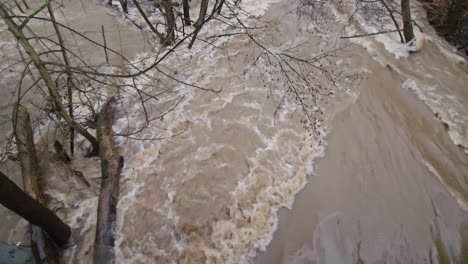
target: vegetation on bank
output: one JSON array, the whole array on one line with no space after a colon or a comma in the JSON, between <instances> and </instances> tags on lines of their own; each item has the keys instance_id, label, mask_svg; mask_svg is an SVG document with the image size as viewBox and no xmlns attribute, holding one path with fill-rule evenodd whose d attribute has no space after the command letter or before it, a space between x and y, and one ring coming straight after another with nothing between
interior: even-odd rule
<instances>
[{"instance_id":1,"label":"vegetation on bank","mask_svg":"<svg viewBox=\"0 0 468 264\"><path fill-rule=\"evenodd\" d=\"M440 35L447 39L450 43L466 53L468 56L468 1L464 0L422 0L425 8L427 11L427 16L430 23L437 31Z\"/></svg>"}]
</instances>

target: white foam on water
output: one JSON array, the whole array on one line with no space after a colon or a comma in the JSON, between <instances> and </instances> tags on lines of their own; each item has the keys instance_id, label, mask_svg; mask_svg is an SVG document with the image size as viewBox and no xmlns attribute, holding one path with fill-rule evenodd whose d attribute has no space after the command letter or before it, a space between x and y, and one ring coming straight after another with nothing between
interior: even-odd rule
<instances>
[{"instance_id":1,"label":"white foam on water","mask_svg":"<svg viewBox=\"0 0 468 264\"><path fill-rule=\"evenodd\" d=\"M437 86L422 86L417 84L415 80L409 79L402 84L402 88L405 89L410 90L415 93L420 100L426 103L434 114L444 123L448 126L448 133L451 140L457 145L462 146L466 149L468 148L468 139L466 135L468 134L468 129L466 125L468 121L466 117L461 116L458 112L443 102L444 98L444 95L439 93L438 92Z\"/></svg>"},{"instance_id":2,"label":"white foam on water","mask_svg":"<svg viewBox=\"0 0 468 264\"><path fill-rule=\"evenodd\" d=\"M229 192L231 198L227 206L231 214L229 219L212 220L210 228L211 234L203 241L192 239L192 235L176 229L182 220L177 208L178 198L184 190L176 181L189 184L198 177L201 169L195 166L226 150L232 150L233 146L225 143L209 142L210 138L200 139L201 135L181 134L186 140L183 145L171 139L189 127L207 127L203 131L207 134L216 131L218 118L212 117L232 105L238 106L237 99L247 94L265 96L267 91L258 87L242 87L237 82L231 91L199 104L200 92L195 89L188 89L182 85L175 85L172 91L161 96L160 101L150 106L158 110L157 104L174 103L183 95L185 99L161 121L161 127L152 127L137 135L149 138L167 138L154 141L141 141L120 137L115 140L125 158L125 166L122 172L121 193L117 210L117 238L115 248L117 256L116 263L153 263L157 257L168 257L173 264L182 253L192 250L201 252L213 263L249 263L259 250L264 251L272 239L278 224L277 210L282 207L292 208L295 194L305 187L308 175L313 175L313 161L325 154L326 141L319 142L316 135L309 136L290 123L290 116L297 111L297 106L287 102L277 119L266 112L260 99L246 100L240 104L251 112L234 120L222 119L223 125L241 126L257 137L263 146L257 148L253 154L246 157L249 169ZM183 67L191 69L191 73L184 81L188 83L200 82L203 87L230 74L230 69L222 63L227 57L216 52L216 48L197 42L192 50L179 50L166 63L174 68ZM463 129L465 120L454 110L449 110L439 103L442 97L434 86L419 86L416 80L408 79L402 87L411 90L430 106L451 129L449 133L454 143L466 146L466 136L458 132L459 128ZM380 55L375 47L375 41L383 45L387 51L397 59L406 59L409 55L408 45L400 44L396 34L351 40L367 49L375 59L386 65L388 61ZM152 180L166 169L161 162L166 154L159 151L172 147L171 154L197 143L199 147L178 160L178 173L171 174L172 179ZM72 225L80 225L78 219L84 215L90 215L90 220L81 230L92 230L98 200L94 197L80 201L77 210L68 216ZM250 15L257 18L265 14L271 4L280 2L280 0L262 1L246 0L241 2L241 7ZM137 117L131 118L121 117L113 124L114 131L126 133L129 125L134 128L143 125L145 121ZM126 112L135 114L141 111L135 90L128 89L121 99L127 107ZM359 30L353 25L346 27L347 33L356 33L363 29L370 33L380 29L358 15ZM213 25L214 21L199 34L224 34L228 25ZM155 61L152 53L137 55L135 61L141 60L138 67L145 68ZM158 85L153 83L153 87L144 86L155 81L142 75L136 82L139 89L149 91ZM148 187L155 193L161 192L161 200L153 200L151 205L138 203L148 195ZM332 6L331 10L335 13L337 22L345 22L349 19ZM328 129L319 121L316 133L320 136L326 136ZM157 236L165 231L171 240L168 246ZM151 214L151 223L141 222L144 216L134 212ZM229 167L229 162L222 161L216 168L221 170ZM218 39L214 44L221 47L228 39ZM65 196L58 193L52 193L59 200L67 200ZM137 229L146 231L142 236L130 232ZM158 218L165 218L166 223L153 226L152 222L163 221ZM150 70L148 76L159 76L157 70ZM267 127L254 126L255 121ZM272 158L277 162L276 167L271 165ZM131 15L140 20L133 9ZM356 101L358 96L348 89ZM201 110L193 110L195 102ZM135 229L125 229L131 225L135 225ZM239 11L241 15L247 17L246 13ZM133 84L132 80L127 80L128 84ZM149 184L162 183L158 186ZM240 44L246 40L238 40ZM155 226L162 230L154 230ZM242 51L236 51L233 56Z\"/></svg>"},{"instance_id":3,"label":"white foam on water","mask_svg":"<svg viewBox=\"0 0 468 264\"><path fill-rule=\"evenodd\" d=\"M351 39L351 41L358 43L369 41L369 39L373 39L380 43L384 45L385 49L390 53L394 55L396 59L405 58L409 56L409 46L400 42L400 40L396 37L396 33L391 34L382 34L371 37L355 38ZM382 25L376 22L374 24L370 19L359 13L356 13L354 16L359 26L363 30L368 33L372 33L382 31ZM368 47L369 43L364 46Z\"/></svg>"},{"instance_id":4,"label":"white foam on water","mask_svg":"<svg viewBox=\"0 0 468 264\"><path fill-rule=\"evenodd\" d=\"M221 120L223 126L241 126L253 131L265 146L256 150L255 155L248 158L249 173L240 180L230 195L231 199L228 204L231 215L230 219L211 222L212 234L204 241L190 241L190 234L179 233L177 238L168 226L161 227L173 237L170 243L172 253L162 250L173 258L194 248L217 263L247 263L256 253L257 249L264 250L271 240L278 223L277 210L284 206L291 207L296 193L306 185L308 175L313 174L312 160L324 154L324 143L319 143L315 136L308 136L291 128L279 129L273 136L265 134L264 129L256 126L251 122L259 122L272 127L277 123L287 123L291 120L282 112L276 122L271 113L263 113L263 106L258 99L244 101L240 104L256 115L239 116L236 120ZM120 147L128 157L123 173L123 196L118 205L118 219L117 224L118 238L116 242L117 263L130 263L145 259L141 254L142 247L128 246L131 234L125 232L125 226L139 220L137 214L133 220L128 217L137 202L141 199L140 194L148 183L144 179L163 170L158 151L164 149L171 144L172 139L157 141L143 150L140 142L123 138L118 140ZM213 115L229 107L238 105L238 98L250 94L266 97L268 89L253 87L241 87L239 82L226 93L214 98L208 103L199 104L196 100L205 97L195 90L185 90L181 87L176 87L175 91L184 93L185 99L181 104L164 118L165 130L156 132L165 134L169 137L178 131L181 125L205 126L207 130L215 130L215 122L219 122ZM156 201L158 214L163 215L176 225L180 225L181 217L175 208L180 191L172 186L178 182L186 183L197 180L199 168L190 164L199 164L210 159L217 153L228 151L236 146L208 142L198 148L194 154L188 153L179 160L178 172L169 179L163 179L160 186L153 186L164 192L163 201ZM227 69L219 66L225 57L207 46L196 44L193 49L177 55L167 63L177 65L183 61L191 65L192 73L190 82L195 81L208 84L213 80L229 73ZM245 202L261 181L274 181L268 186L262 187L254 200L246 206ZM122 119L116 122L114 127L116 131L125 131L127 122ZM283 153L279 156L273 172L270 167L271 153ZM296 113L297 107L287 103L284 107L284 112ZM141 237L143 243L157 248L157 242ZM191 134L183 137L189 142L194 143L200 138ZM216 168L229 168L229 163L224 162L216 164ZM173 94L158 103L162 104L173 99L177 96ZM172 153L187 146L172 145ZM128 105L135 106L132 102L134 98L130 96L122 100L128 100ZM322 129L317 133L323 137L326 131ZM245 222L246 216L250 221L239 226L239 222ZM142 84L151 80L140 80L136 82ZM199 108L194 110L191 104L197 104ZM153 134L146 130L143 135ZM127 110L137 110L136 106ZM206 191L199 190L204 196ZM157 73L149 71L149 75ZM266 7L263 2L260 7Z\"/></svg>"},{"instance_id":5,"label":"white foam on water","mask_svg":"<svg viewBox=\"0 0 468 264\"><path fill-rule=\"evenodd\" d=\"M454 143L468 149L468 109L462 105L452 89L458 89L462 87L445 87L437 76L442 69L446 67L446 63L465 64L466 60L454 52L454 48L444 40L442 40L428 23L422 6L415 1L412 5L412 16L424 30L424 34L420 33L418 28L414 27L416 39L415 43L402 44L397 33L383 34L365 37L351 38L350 41L364 47L372 57L383 66L389 66L406 80L401 86L415 93L431 110L442 122L448 125L448 134ZM355 35L379 32L387 30L392 30L396 27L390 17L380 16L374 13L366 13L360 10L354 13L356 1L347 1L348 9L344 8L338 4L334 3L332 9L335 10L334 14L342 21L348 19L352 12L355 23L344 24L346 35ZM410 52L420 47L419 54L413 56L423 56L426 48L421 48L423 44L422 38L434 44L448 62L429 61L425 58L410 65L409 60ZM384 46L386 53L381 51L379 44ZM454 71L443 70L448 73ZM422 64L427 63L431 65Z\"/></svg>"},{"instance_id":6,"label":"white foam on water","mask_svg":"<svg viewBox=\"0 0 468 264\"><path fill-rule=\"evenodd\" d=\"M159 110L158 105L175 103L183 95L185 99L161 121L161 126L150 127L137 135L146 138L167 138L153 141L129 139L121 136L115 139L125 158L125 166L122 172L121 192L117 210L116 230L117 234L116 245L117 263L151 263L158 257L174 258L193 249L199 251L215 263L248 263L258 250L265 250L278 226L277 210L282 207L292 208L295 194L305 187L308 175L313 175L313 160L324 155L326 141L319 142L318 137L325 137L327 130L321 122L315 123L316 135L308 135L289 118L297 111L297 105L287 101L276 120L272 113L263 110L267 104L260 99L267 96L268 89L260 87L242 87L241 83L233 83L230 91L198 104L198 100L205 99L198 90L175 84L173 90L161 96L157 103L147 103L152 110ZM177 208L177 203L185 185L179 183L190 183L200 177L197 172L202 170L195 166L225 151L231 151L237 147L225 143L214 143L205 135L187 135L179 132L198 126L207 128L204 132L215 131L217 121L222 122L223 126L241 127L259 139L259 147L246 158L249 169L228 193L231 198L226 204L231 213L229 219L214 220L210 223L211 233L204 241L191 240L192 234L176 229L182 220ZM197 42L191 50L179 50L166 63L176 69L180 66L190 70L190 74L184 81L188 83L198 83L202 86L208 86L218 78L229 76L230 70L225 63L225 54L217 53L215 47ZM136 114L129 119L124 115L116 121L113 127L115 132L125 133L145 123L137 114L142 112L135 89L125 88L120 97L127 113ZM80 200L72 209L67 217L73 227L82 224L79 219L86 215L90 218L84 226L80 226L82 232L91 232L96 219L97 196ZM161 162L166 154L159 151L172 147L170 154L196 143L201 146L180 158L176 173L167 179L153 180L166 169ZM245 0L240 3L245 12L237 10L248 26L250 16L258 18L265 14L271 4L280 2L280 0L263 1ZM235 120L216 118L216 114L231 106L247 108L247 114L235 117ZM224 34L229 26L212 21L200 34ZM135 80L138 88L145 91L159 88L150 77L142 76ZM145 68L154 62L154 54L147 53L136 56L139 68ZM57 201L70 201L65 193L51 192ZM165 231L171 239L168 247L158 236ZM246 39L236 38L238 47L245 48ZM229 168L230 161L217 164L217 169ZM102 105L104 96L93 101L97 109ZM145 212L152 217L150 223L142 222ZM148 72L148 76L159 76L159 72L153 69ZM159 192L163 195L148 198L141 196ZM228 39L218 39L214 44L219 47ZM185 136L187 145L175 143ZM258 98L238 99L248 94ZM160 225L152 225L155 221L167 221ZM151 204L138 203L146 198ZM196 104L202 110L194 110L192 104ZM242 49L229 55L241 54ZM133 80L126 80L127 84L133 85ZM139 19L133 9L131 15ZM144 234L136 235L142 229ZM153 226L162 227L157 231ZM86 113L87 109L81 109L82 113ZM133 225L134 229L125 229ZM153 188L150 193L147 188ZM272 163L273 158L277 164Z\"/></svg>"},{"instance_id":7,"label":"white foam on water","mask_svg":"<svg viewBox=\"0 0 468 264\"><path fill-rule=\"evenodd\" d=\"M253 0L242 0L244 1L240 1L240 4L241 8L249 14L255 17L260 17L264 15L270 5L281 2L282 0Z\"/></svg>"},{"instance_id":8,"label":"white foam on water","mask_svg":"<svg viewBox=\"0 0 468 264\"><path fill-rule=\"evenodd\" d=\"M422 161L425 166L427 167L430 172L436 176L439 181L443 184L445 188L452 197L456 200L460 207L461 208L466 212L468 212L468 204L463 197L463 195L446 184L442 177L438 172L431 164L431 163L426 160L423 159Z\"/></svg>"}]
</instances>

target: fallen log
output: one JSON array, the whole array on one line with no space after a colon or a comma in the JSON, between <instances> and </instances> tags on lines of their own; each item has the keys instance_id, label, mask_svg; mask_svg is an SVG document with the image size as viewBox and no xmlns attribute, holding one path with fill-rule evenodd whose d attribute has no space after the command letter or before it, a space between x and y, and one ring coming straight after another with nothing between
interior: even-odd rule
<instances>
[{"instance_id":1,"label":"fallen log","mask_svg":"<svg viewBox=\"0 0 468 264\"><path fill-rule=\"evenodd\" d=\"M55 213L30 196L20 188L4 174L0 171L0 204L22 217L33 225L42 229L55 241L57 245L62 246L66 244L71 234L70 227L63 222Z\"/></svg>"},{"instance_id":2,"label":"fallen log","mask_svg":"<svg viewBox=\"0 0 468 264\"><path fill-rule=\"evenodd\" d=\"M33 133L29 113L25 107L19 105L13 114L13 123L18 151L18 156L20 161L25 195L9 185L8 190L13 191L6 198L15 200L18 206L13 208L22 216L31 223L31 240L33 253L38 263L59 263L57 249L53 242L60 246L65 245L69 240L71 233L71 228L62 221L51 211L45 207L45 200L42 193L40 169L33 138ZM51 241L42 231L46 231L54 241ZM17 197L16 201L13 197Z\"/></svg>"},{"instance_id":3,"label":"fallen log","mask_svg":"<svg viewBox=\"0 0 468 264\"><path fill-rule=\"evenodd\" d=\"M119 194L119 180L121 171L123 167L123 157L117 157L113 139L114 134L112 130L113 118L113 106L115 99L111 98L105 105L98 116L97 127L97 137L99 144L99 155L101 162L101 185L99 198L95 239L93 261L96 264L114 263L115 257L114 250L115 232L116 210Z\"/></svg>"}]
</instances>

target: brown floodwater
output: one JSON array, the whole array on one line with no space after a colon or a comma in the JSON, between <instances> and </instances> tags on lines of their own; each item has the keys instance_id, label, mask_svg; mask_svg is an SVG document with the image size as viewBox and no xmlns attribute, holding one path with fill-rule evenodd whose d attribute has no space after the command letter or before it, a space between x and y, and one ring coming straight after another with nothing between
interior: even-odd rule
<instances>
[{"instance_id":1,"label":"brown floodwater","mask_svg":"<svg viewBox=\"0 0 468 264\"><path fill-rule=\"evenodd\" d=\"M66 0L60 2L61 9L54 5L56 19L65 26L73 29L81 33L88 38L103 45L102 29L104 28L107 46L129 59L133 58L137 53L152 49L142 32L131 27L121 17L119 13L103 6L93 0L79 1ZM15 101L18 84L24 65L16 63L21 59L16 45L12 40L12 36L4 24L0 22L0 66L2 70L0 84L2 95L0 99L0 144L4 148L12 132L11 117L12 105ZM87 40L61 27L61 31L64 36L66 46L73 52L81 57L88 64L94 66L104 65L106 61L103 48L98 47ZM0 211L2 227L0 229L0 239L9 243L15 243L20 242L24 245L30 245L25 222L15 214L0 205ZM64 169L62 165L52 163L51 167L59 174L67 175L69 177L61 178L50 177L65 192L67 188L75 188L79 197L84 186L69 187L79 183L74 180L69 170ZM22 185L19 165L9 160L1 160L0 169L21 187ZM39 92L33 89L24 95L23 104L30 107L33 119L39 118L37 109L31 106L31 102L40 106L44 103ZM50 36L54 32L50 23L39 20L33 19L27 24L38 36ZM109 51L108 56L110 64L121 65L124 61L121 55ZM89 166L88 170L97 175L98 171L92 171L99 165L92 161L85 166ZM23 84L23 89L32 83L26 74ZM30 2L31 8L34 4L39 5L39 1ZM29 29L25 29L25 34L29 36L31 34ZM77 169L81 170L79 160L76 165ZM15 65L3 71L6 66ZM21 14L17 9L15 14ZM69 201L75 201L70 196ZM35 46L39 44L32 41ZM36 121L33 125L39 125ZM39 150L44 151L43 146ZM43 134L36 131L38 135ZM89 195L96 196L95 193ZM39 14L44 17L43 13Z\"/></svg>"},{"instance_id":2,"label":"brown floodwater","mask_svg":"<svg viewBox=\"0 0 468 264\"><path fill-rule=\"evenodd\" d=\"M468 261L468 187L468 159L466 145L467 66L463 59L455 59L443 52L440 39L431 38L420 53L413 54L408 58L395 59L384 47L381 40L361 40L355 41L367 49L369 56L358 48L351 52L353 64L366 69L363 79L355 89L359 95L356 102L340 110L329 119L330 132L327 138L328 144L325 156L317 160L315 174L309 178L306 187L297 195L293 209L281 209L278 230L267 250L256 258L256 263L463 263ZM460 117L455 120L462 123L458 139L450 130L457 126L450 121L444 120L451 113ZM432 29L426 26L425 31L433 33ZM364 27L362 22L355 27Z\"/></svg>"},{"instance_id":3,"label":"brown floodwater","mask_svg":"<svg viewBox=\"0 0 468 264\"><path fill-rule=\"evenodd\" d=\"M468 214L465 189L453 190L467 182L468 156L448 138L446 128L411 91L401 89L402 79L392 69L370 62L365 66L373 69L357 87L360 95L356 102L336 114L330 122L332 131L328 137L328 145L325 156L316 162L315 175L311 176L305 188L297 195L293 208L280 211L280 224L268 249L257 257L256 263L464 263L467 259ZM462 184L457 183L454 175L460 175ZM361 59L356 61L365 64Z\"/></svg>"},{"instance_id":4,"label":"brown floodwater","mask_svg":"<svg viewBox=\"0 0 468 264\"><path fill-rule=\"evenodd\" d=\"M398 35L342 40L339 36L373 32L377 25L392 26L391 22L364 12L354 12L354 1L328 1L318 6L311 6L312 1L264 1L244 0L241 6L269 24L263 29L255 32L255 36L274 54L293 51L304 57L339 49L321 62L328 71L341 74L332 85L325 72L313 67L303 69L323 90L315 90L303 100L313 100L321 111L315 111L313 129L303 129L303 114L296 101L288 97L278 112L278 96L283 94L285 74L276 71L275 56L253 62L260 51L245 35L217 40L212 46L198 41L192 50L181 49L169 57L159 68L184 81L221 92L215 93L189 87L165 78L155 69L148 72L148 76L128 81L149 93L163 94L156 101L147 102L145 111L154 118L175 107L136 136L152 141L117 137L116 141L126 162L122 175L121 192L118 208L116 252L118 263L462 263L468 261L468 68L465 60L454 53L449 45L435 35L416 3L416 19L426 34L426 47L418 53L408 54L407 47L394 41ZM44 155L48 172L46 193L50 199L50 205L74 230L74 246L64 252L64 263L87 263L91 261L99 182L99 160L76 158L71 167L84 173L91 183L89 190L76 180L67 168ZM105 25L108 44L135 58L140 67L154 62L154 52L142 41L135 45L135 38L145 39L115 14L91 1L65 1L64 16L76 29L87 30L100 39L100 24ZM145 123L138 95L130 89L121 95L122 109L113 129L125 132ZM9 219L0 229L0 238L11 243L22 241L27 244L26 223L2 209L2 218ZM215 20L200 36L225 33L228 29L225 24ZM102 50L81 48L93 63L102 63ZM14 174L15 165L3 164L7 173ZM247 19L253 25L261 22Z\"/></svg>"}]
</instances>

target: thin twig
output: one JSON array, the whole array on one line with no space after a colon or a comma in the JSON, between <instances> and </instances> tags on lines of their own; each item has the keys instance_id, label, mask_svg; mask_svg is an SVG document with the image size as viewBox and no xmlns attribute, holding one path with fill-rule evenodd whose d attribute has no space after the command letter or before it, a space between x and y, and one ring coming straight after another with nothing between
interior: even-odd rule
<instances>
[{"instance_id":1,"label":"thin twig","mask_svg":"<svg viewBox=\"0 0 468 264\"><path fill-rule=\"evenodd\" d=\"M107 50L106 38L105 37L104 25L101 25L102 37L103 37L104 51L107 64L108 62L109 64L109 60Z\"/></svg>"},{"instance_id":2,"label":"thin twig","mask_svg":"<svg viewBox=\"0 0 468 264\"><path fill-rule=\"evenodd\" d=\"M339 38L343 39L347 39L354 38L365 37L372 36L376 35L385 34L396 32L400 32L403 30L387 30L389 31L384 31L372 33L356 35L348 36L343 36Z\"/></svg>"}]
</instances>

